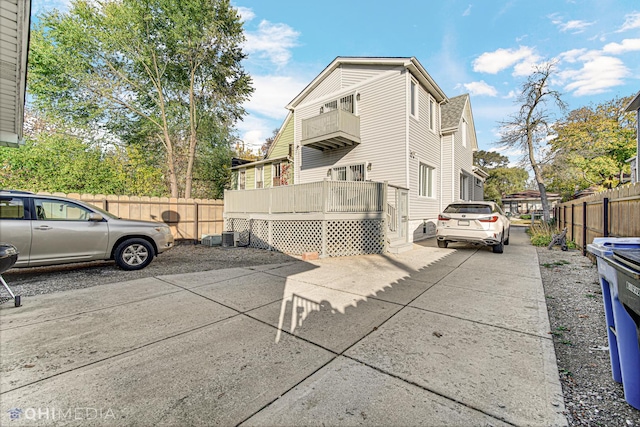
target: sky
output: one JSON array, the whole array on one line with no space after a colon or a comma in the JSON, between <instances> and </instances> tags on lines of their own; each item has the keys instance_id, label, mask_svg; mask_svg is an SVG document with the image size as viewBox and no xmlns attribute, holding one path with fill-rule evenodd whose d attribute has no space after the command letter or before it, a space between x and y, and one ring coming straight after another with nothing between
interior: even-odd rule
<instances>
[{"instance_id":1,"label":"sky","mask_svg":"<svg viewBox=\"0 0 640 427\"><path fill-rule=\"evenodd\" d=\"M469 92L479 149L498 151L516 161L518 153L498 146L500 124L517 111L516 96L536 64L552 60L557 61L557 69L551 82L552 88L559 91L570 110L636 94L640 91L640 0L509 0L505 1L419 0L376 1L372 0L231 0L243 19L246 39L244 50L248 56L243 65L253 79L255 92L245 106L248 114L237 126L240 138L247 148L258 149L281 125L287 113L285 106L337 56L390 57L416 57L449 98ZM32 0L32 15L53 9L68 10L70 0Z\"/></svg>"}]
</instances>

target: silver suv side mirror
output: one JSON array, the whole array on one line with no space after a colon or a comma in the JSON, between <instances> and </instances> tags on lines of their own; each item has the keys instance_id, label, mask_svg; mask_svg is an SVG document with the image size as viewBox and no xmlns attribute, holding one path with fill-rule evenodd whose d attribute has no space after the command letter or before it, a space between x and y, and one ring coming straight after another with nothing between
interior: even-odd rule
<instances>
[{"instance_id":1,"label":"silver suv side mirror","mask_svg":"<svg viewBox=\"0 0 640 427\"><path fill-rule=\"evenodd\" d=\"M102 215L98 213L90 213L88 219L89 221L98 222L103 221L103 219L104 219Z\"/></svg>"}]
</instances>

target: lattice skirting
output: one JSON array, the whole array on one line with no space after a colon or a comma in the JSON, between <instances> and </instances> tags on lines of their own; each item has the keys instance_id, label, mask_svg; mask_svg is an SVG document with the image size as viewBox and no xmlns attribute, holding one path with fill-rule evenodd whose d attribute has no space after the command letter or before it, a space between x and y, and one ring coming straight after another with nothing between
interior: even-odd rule
<instances>
[{"instance_id":1,"label":"lattice skirting","mask_svg":"<svg viewBox=\"0 0 640 427\"><path fill-rule=\"evenodd\" d=\"M379 253L383 253L385 249L384 221L375 219L339 220L293 220L225 218L225 230L239 232L239 239L238 244L261 249L273 250L293 254L301 254L305 252L317 252L323 256L335 257Z\"/></svg>"}]
</instances>

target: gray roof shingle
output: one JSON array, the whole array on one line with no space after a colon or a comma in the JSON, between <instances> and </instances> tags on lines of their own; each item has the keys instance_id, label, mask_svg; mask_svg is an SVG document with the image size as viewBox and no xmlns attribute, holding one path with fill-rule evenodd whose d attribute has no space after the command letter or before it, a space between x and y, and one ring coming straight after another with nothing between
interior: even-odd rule
<instances>
[{"instance_id":1,"label":"gray roof shingle","mask_svg":"<svg viewBox=\"0 0 640 427\"><path fill-rule=\"evenodd\" d=\"M467 100L470 96L468 94L464 94L456 97L450 98L448 103L442 105L441 112L442 110L442 119L441 121L442 129L447 129L456 127L459 125Z\"/></svg>"}]
</instances>

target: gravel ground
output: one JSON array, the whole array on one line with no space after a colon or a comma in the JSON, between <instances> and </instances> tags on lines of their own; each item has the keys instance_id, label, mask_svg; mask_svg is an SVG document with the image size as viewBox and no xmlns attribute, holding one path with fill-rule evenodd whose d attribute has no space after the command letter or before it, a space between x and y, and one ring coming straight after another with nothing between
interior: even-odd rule
<instances>
[{"instance_id":1,"label":"gravel ground","mask_svg":"<svg viewBox=\"0 0 640 427\"><path fill-rule=\"evenodd\" d=\"M558 367L564 395L567 418L570 426L640 426L640 412L625 402L622 386L612 380L601 291L597 271L594 264L577 250L563 252L556 248L550 251L545 248L538 248L538 254L551 326L556 352ZM14 292L23 296L23 303L30 296L130 280L153 276L297 261L294 257L280 253L248 248L225 248L186 244L181 244L156 258L148 267L140 271L128 272L120 270L113 262L97 262L51 267L9 270L3 276Z\"/></svg>"},{"instance_id":2,"label":"gravel ground","mask_svg":"<svg viewBox=\"0 0 640 427\"><path fill-rule=\"evenodd\" d=\"M113 261L102 261L46 267L11 269L4 273L3 277L14 293L22 296L23 303L30 296L74 289L85 288L103 284L120 282L156 276L268 264L275 264L296 261L297 259L282 253L249 248L227 248L188 244L182 243L155 258L148 267L137 271L124 271L118 268Z\"/></svg>"},{"instance_id":3,"label":"gravel ground","mask_svg":"<svg viewBox=\"0 0 640 427\"><path fill-rule=\"evenodd\" d=\"M614 381L612 377L601 288L596 266L578 250L562 251L556 247L553 251L538 247L538 253L549 316L555 347L558 367L565 401L566 415L570 426L640 426L640 412L626 403L622 385Z\"/></svg>"}]
</instances>

